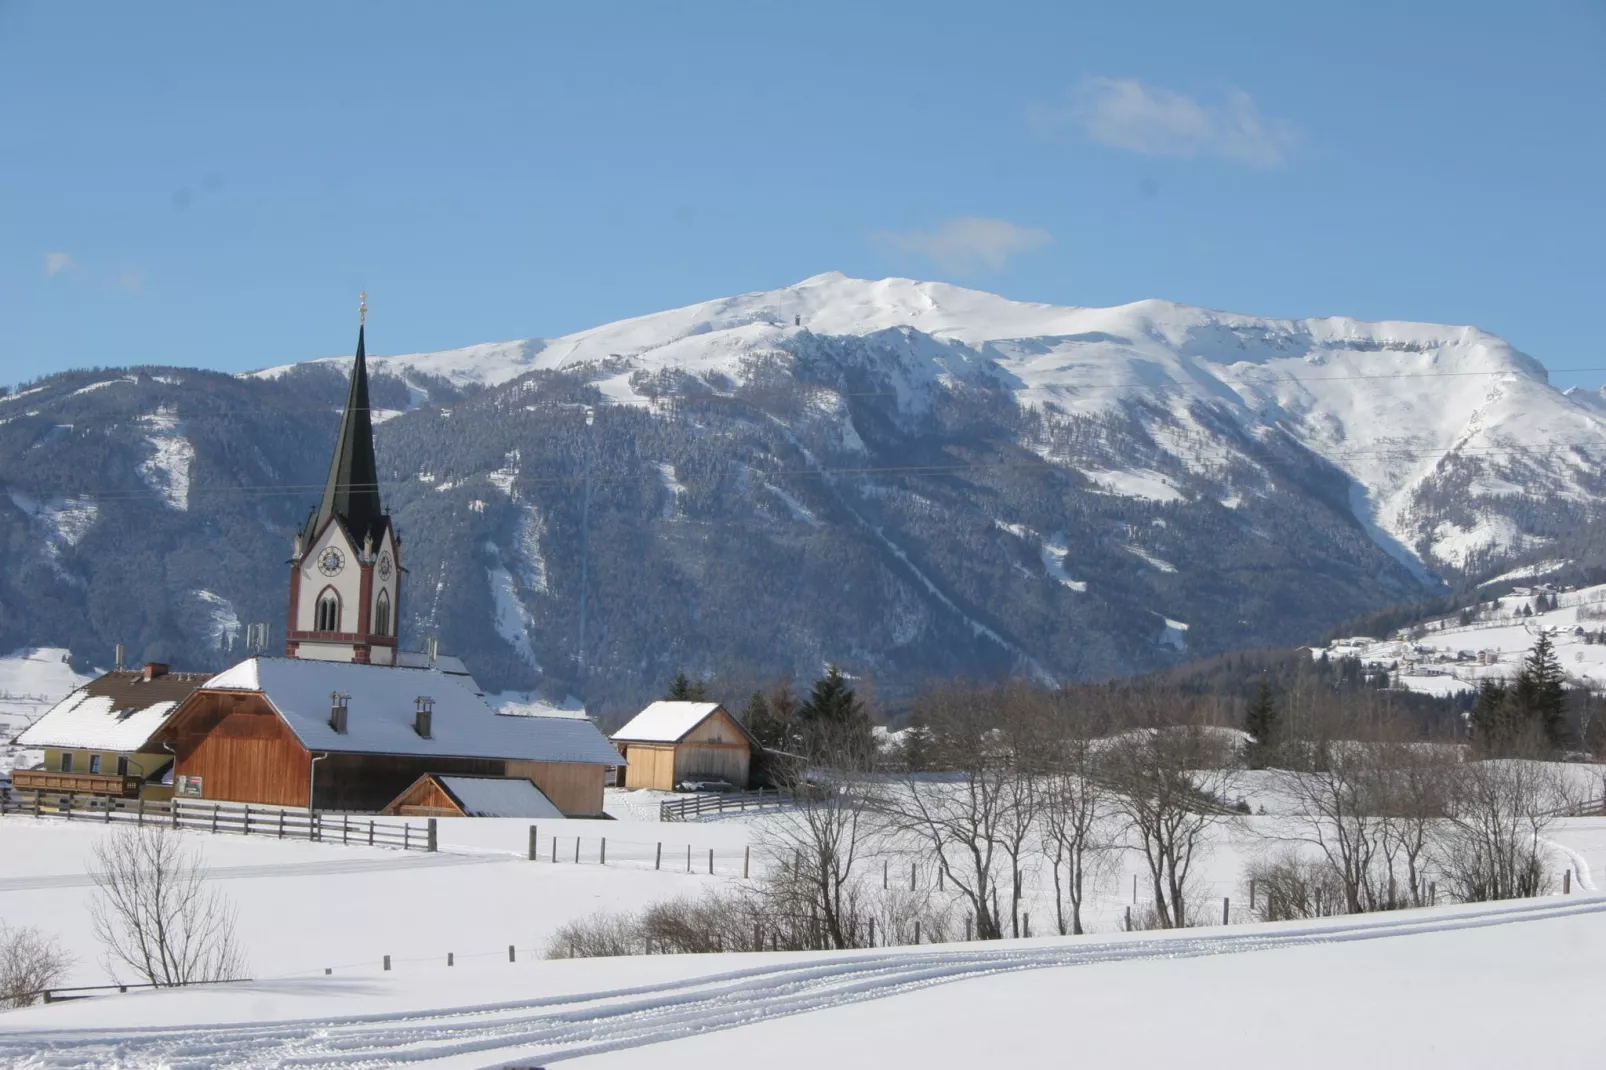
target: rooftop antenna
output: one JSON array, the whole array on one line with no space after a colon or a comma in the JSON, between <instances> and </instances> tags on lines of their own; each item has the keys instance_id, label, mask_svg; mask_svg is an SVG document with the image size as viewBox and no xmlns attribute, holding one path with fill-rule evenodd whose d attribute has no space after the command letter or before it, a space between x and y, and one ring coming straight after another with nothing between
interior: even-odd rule
<instances>
[{"instance_id":1,"label":"rooftop antenna","mask_svg":"<svg viewBox=\"0 0 1606 1070\"><path fill-rule=\"evenodd\" d=\"M122 672L125 666L125 645L120 642L115 645L115 671Z\"/></svg>"}]
</instances>

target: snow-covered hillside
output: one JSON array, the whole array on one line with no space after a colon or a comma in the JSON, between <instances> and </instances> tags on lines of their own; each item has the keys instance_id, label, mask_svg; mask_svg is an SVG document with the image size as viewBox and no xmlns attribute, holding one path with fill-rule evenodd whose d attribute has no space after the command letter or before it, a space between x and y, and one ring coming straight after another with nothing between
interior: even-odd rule
<instances>
[{"instance_id":1,"label":"snow-covered hillside","mask_svg":"<svg viewBox=\"0 0 1606 1070\"><path fill-rule=\"evenodd\" d=\"M1540 634L1550 634L1562 667L1571 685L1606 692L1606 584L1559 592L1547 586L1517 588L1509 596L1468 607L1458 614L1401 630L1389 637L1349 637L1312 650L1315 656L1356 657L1369 667L1388 670L1395 686L1439 696L1475 690L1482 679L1507 679L1515 676ZM1554 594L1556 609L1547 608Z\"/></svg>"},{"instance_id":2,"label":"snow-covered hillside","mask_svg":"<svg viewBox=\"0 0 1606 1070\"><path fill-rule=\"evenodd\" d=\"M1501 339L1472 327L1330 318L1280 321L1149 300L1111 308L1083 308L1019 302L951 285L892 278L871 282L829 272L780 289L746 294L608 324L559 338L485 344L449 351L372 359L376 367L428 373L461 383L498 384L530 371L582 372L614 403L646 405L641 375L690 376L717 394L739 389L762 359L795 356L816 336L864 338L902 408L916 412L929 403L933 384L981 383L1008 390L1022 406L1087 416L1136 408L1156 446L1192 472L1215 477L1251 452L1248 445L1285 434L1351 479L1351 506L1376 540L1401 559L1433 569L1466 567L1481 550L1522 550L1544 542L1512 515L1511 500L1543 496L1554 502L1594 503L1606 489L1598 472L1606 415L1597 397L1555 391L1538 363ZM1180 496L1169 481L1134 458L1114 456L1108 468L1086 468L1083 475L1110 494L1160 500ZM1222 497L1224 505L1269 489L1274 474L1254 460Z\"/></svg>"},{"instance_id":3,"label":"snow-covered hillside","mask_svg":"<svg viewBox=\"0 0 1606 1070\"><path fill-rule=\"evenodd\" d=\"M28 767L42 758L42 753L11 746L11 740L43 712L93 677L77 674L67 663L68 651L61 648L36 648L21 650L0 658L0 774L16 767Z\"/></svg>"}]
</instances>

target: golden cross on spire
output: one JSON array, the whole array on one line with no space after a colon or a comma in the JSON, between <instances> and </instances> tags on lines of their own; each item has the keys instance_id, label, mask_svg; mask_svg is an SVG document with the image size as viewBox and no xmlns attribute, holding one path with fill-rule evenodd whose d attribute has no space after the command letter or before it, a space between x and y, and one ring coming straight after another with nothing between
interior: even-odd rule
<instances>
[{"instance_id":1,"label":"golden cross on spire","mask_svg":"<svg viewBox=\"0 0 1606 1070\"><path fill-rule=\"evenodd\" d=\"M366 291L360 292L359 315L359 321L360 325L365 324L367 307L366 302Z\"/></svg>"}]
</instances>

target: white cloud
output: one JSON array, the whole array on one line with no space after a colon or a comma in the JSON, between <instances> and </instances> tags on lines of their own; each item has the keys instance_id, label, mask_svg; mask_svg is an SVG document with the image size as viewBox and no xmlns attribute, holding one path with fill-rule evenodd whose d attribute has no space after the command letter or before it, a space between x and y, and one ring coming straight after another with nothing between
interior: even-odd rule
<instances>
[{"instance_id":1,"label":"white cloud","mask_svg":"<svg viewBox=\"0 0 1606 1070\"><path fill-rule=\"evenodd\" d=\"M1268 169L1284 165L1298 135L1291 123L1262 115L1251 95L1239 89L1228 88L1219 102L1202 102L1187 95L1132 79L1092 77L1083 80L1071 93L1064 107L1040 109L1035 116L1041 127L1057 130L1070 125L1094 141L1146 155L1186 157L1213 156Z\"/></svg>"},{"instance_id":2,"label":"white cloud","mask_svg":"<svg viewBox=\"0 0 1606 1070\"><path fill-rule=\"evenodd\" d=\"M43 265L46 276L54 276L76 266L76 262L70 254L64 252L55 251L43 253Z\"/></svg>"},{"instance_id":3,"label":"white cloud","mask_svg":"<svg viewBox=\"0 0 1606 1070\"><path fill-rule=\"evenodd\" d=\"M1054 238L1044 229L1017 225L1006 220L980 217L957 217L943 222L933 229L901 232L878 231L872 237L877 244L900 252L916 254L949 271L965 275L979 270L998 271L1005 267L1011 257L1052 243Z\"/></svg>"},{"instance_id":4,"label":"white cloud","mask_svg":"<svg viewBox=\"0 0 1606 1070\"><path fill-rule=\"evenodd\" d=\"M133 268L123 271L117 278L116 287L130 294L142 292L147 276L143 269Z\"/></svg>"}]
</instances>

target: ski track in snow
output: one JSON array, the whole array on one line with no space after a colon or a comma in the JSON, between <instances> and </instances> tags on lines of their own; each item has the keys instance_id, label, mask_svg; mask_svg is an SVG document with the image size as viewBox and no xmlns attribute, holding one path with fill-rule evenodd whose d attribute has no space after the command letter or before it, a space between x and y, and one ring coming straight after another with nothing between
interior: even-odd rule
<instances>
[{"instance_id":1,"label":"ski track in snow","mask_svg":"<svg viewBox=\"0 0 1606 1070\"><path fill-rule=\"evenodd\" d=\"M441 852L406 855L399 852L395 858L336 859L305 862L278 862L274 864L208 867L207 875L210 880L251 879L282 877L287 878L409 869L424 867L467 865L506 861L508 856ZM87 873L0 878L0 893L93 886L93 877ZM363 830L354 824L351 829L352 838L360 838ZM264 835L273 838L271 824L265 822ZM324 830L331 835L339 830L331 827Z\"/></svg>"},{"instance_id":2,"label":"ski track in snow","mask_svg":"<svg viewBox=\"0 0 1606 1070\"><path fill-rule=\"evenodd\" d=\"M30 1070L117 1065L135 1070L198 1070L202 1068L367 1067L416 1064L454 1057L486 1057L485 1066L528 1066L646 1046L704 1033L891 996L943 984L1004 973L1122 961L1185 958L1443 932L1606 912L1606 898L1507 903L1444 916L1373 915L1350 923L1103 943L1072 942L1027 948L965 946L952 950L858 954L808 959L650 985L436 1011L413 1011L278 1022L185 1027L36 1031L0 1037L0 1063Z\"/></svg>"}]
</instances>

